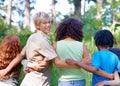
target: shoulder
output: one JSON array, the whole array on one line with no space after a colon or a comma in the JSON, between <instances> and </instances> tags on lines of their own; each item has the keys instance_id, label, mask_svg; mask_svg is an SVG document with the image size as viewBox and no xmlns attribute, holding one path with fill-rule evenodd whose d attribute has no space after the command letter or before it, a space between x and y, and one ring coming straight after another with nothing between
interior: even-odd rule
<instances>
[{"instance_id":1,"label":"shoulder","mask_svg":"<svg viewBox=\"0 0 120 86\"><path fill-rule=\"evenodd\" d=\"M58 46L56 45L60 46L58 45L64 44L64 41L62 40L58 41L57 41L52 45L56 47Z\"/></svg>"},{"instance_id":2,"label":"shoulder","mask_svg":"<svg viewBox=\"0 0 120 86\"><path fill-rule=\"evenodd\" d=\"M88 46L86 45L82 42L78 41L74 42L77 43L75 44L81 47L81 45L84 49L85 48Z\"/></svg>"},{"instance_id":3,"label":"shoulder","mask_svg":"<svg viewBox=\"0 0 120 86\"><path fill-rule=\"evenodd\" d=\"M33 42L38 41L44 41L45 40L43 36L41 34L37 33L33 33L28 39L28 41L35 41Z\"/></svg>"},{"instance_id":4,"label":"shoulder","mask_svg":"<svg viewBox=\"0 0 120 86\"><path fill-rule=\"evenodd\" d=\"M119 60L119 59L118 55L110 51L109 51L111 56L116 59Z\"/></svg>"},{"instance_id":5,"label":"shoulder","mask_svg":"<svg viewBox=\"0 0 120 86\"><path fill-rule=\"evenodd\" d=\"M59 40L61 41L58 41L54 43L53 42L53 46L54 50L58 49L56 48L63 45L64 43L63 44L64 40Z\"/></svg>"},{"instance_id":6,"label":"shoulder","mask_svg":"<svg viewBox=\"0 0 120 86\"><path fill-rule=\"evenodd\" d=\"M30 35L28 39L29 40L30 40L36 37L36 33L34 33Z\"/></svg>"},{"instance_id":7,"label":"shoulder","mask_svg":"<svg viewBox=\"0 0 120 86\"><path fill-rule=\"evenodd\" d=\"M31 34L29 38L31 38L41 36L41 34L36 32L36 33Z\"/></svg>"},{"instance_id":8,"label":"shoulder","mask_svg":"<svg viewBox=\"0 0 120 86\"><path fill-rule=\"evenodd\" d=\"M95 51L97 52L94 52L92 57L98 57L100 55L100 51Z\"/></svg>"}]
</instances>

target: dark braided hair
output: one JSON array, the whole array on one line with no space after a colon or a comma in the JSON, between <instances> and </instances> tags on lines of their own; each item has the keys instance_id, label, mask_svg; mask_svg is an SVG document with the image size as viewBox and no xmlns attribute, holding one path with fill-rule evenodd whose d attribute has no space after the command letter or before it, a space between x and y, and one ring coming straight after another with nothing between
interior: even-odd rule
<instances>
[{"instance_id":1,"label":"dark braided hair","mask_svg":"<svg viewBox=\"0 0 120 86\"><path fill-rule=\"evenodd\" d=\"M65 20L61 23L60 24L56 30L55 32L56 34L56 41L62 40L66 38L66 37L70 37L78 41L82 41L83 35L82 29L83 27L83 23L80 21L74 18L70 18Z\"/></svg>"},{"instance_id":2,"label":"dark braided hair","mask_svg":"<svg viewBox=\"0 0 120 86\"><path fill-rule=\"evenodd\" d=\"M101 30L97 32L94 37L95 42L96 46L99 46L100 45L106 48L111 47L113 47L114 39L113 35L112 34L109 30Z\"/></svg>"}]
</instances>

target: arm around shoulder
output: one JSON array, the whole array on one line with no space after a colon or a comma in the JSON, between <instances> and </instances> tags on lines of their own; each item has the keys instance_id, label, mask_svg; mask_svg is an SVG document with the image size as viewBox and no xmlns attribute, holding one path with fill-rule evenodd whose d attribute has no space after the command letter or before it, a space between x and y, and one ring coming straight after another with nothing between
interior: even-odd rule
<instances>
[{"instance_id":1,"label":"arm around shoulder","mask_svg":"<svg viewBox=\"0 0 120 86\"><path fill-rule=\"evenodd\" d=\"M116 86L120 85L120 80L119 75L117 70L115 70L114 75L114 80L104 81L103 80L104 85L118 85Z\"/></svg>"},{"instance_id":2,"label":"arm around shoulder","mask_svg":"<svg viewBox=\"0 0 120 86\"><path fill-rule=\"evenodd\" d=\"M117 71L115 71L114 74L114 80L111 80L99 82L94 86L102 86L106 85L115 86L120 86L120 82L119 75Z\"/></svg>"},{"instance_id":3,"label":"arm around shoulder","mask_svg":"<svg viewBox=\"0 0 120 86\"><path fill-rule=\"evenodd\" d=\"M1 70L0 71L0 75L3 76L10 72L12 69L13 68L22 60L24 56L22 54L18 54L16 57L17 58L14 58L11 62L5 69Z\"/></svg>"}]
</instances>

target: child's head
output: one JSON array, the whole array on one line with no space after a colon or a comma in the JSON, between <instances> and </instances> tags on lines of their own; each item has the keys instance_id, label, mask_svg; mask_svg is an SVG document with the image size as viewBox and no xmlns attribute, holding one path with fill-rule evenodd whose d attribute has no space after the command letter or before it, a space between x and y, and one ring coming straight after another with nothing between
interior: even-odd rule
<instances>
[{"instance_id":1,"label":"child's head","mask_svg":"<svg viewBox=\"0 0 120 86\"><path fill-rule=\"evenodd\" d=\"M74 18L69 18L65 20L61 23L60 24L56 30L55 33L56 31L56 41L58 41L67 38L65 37L70 37L78 41L82 41L83 35L82 29L83 27L83 23L80 21Z\"/></svg>"},{"instance_id":2,"label":"child's head","mask_svg":"<svg viewBox=\"0 0 120 86\"><path fill-rule=\"evenodd\" d=\"M97 47L100 46L105 47L103 48L108 48L113 46L114 40L114 38L112 34L109 30L101 30L97 32L94 37L95 43Z\"/></svg>"},{"instance_id":3,"label":"child's head","mask_svg":"<svg viewBox=\"0 0 120 86\"><path fill-rule=\"evenodd\" d=\"M36 13L33 20L34 20L34 23L37 30L40 30L46 33L45 29L46 30L50 30L51 23L50 25L51 18L50 17L47 13L43 12L40 12Z\"/></svg>"},{"instance_id":4,"label":"child's head","mask_svg":"<svg viewBox=\"0 0 120 86\"><path fill-rule=\"evenodd\" d=\"M21 45L20 40L17 36L13 35L9 35L5 37L2 42L0 46L0 51L1 55L0 53L0 58L4 58L4 60L7 59L12 59L16 57L16 55L20 53L21 49Z\"/></svg>"},{"instance_id":5,"label":"child's head","mask_svg":"<svg viewBox=\"0 0 120 86\"><path fill-rule=\"evenodd\" d=\"M13 35L9 35L5 37L2 42L0 46L0 69L5 69L10 63L15 57L16 59L17 54L19 54L21 50L21 45L20 40L17 36ZM17 64L19 65L15 65L17 66L13 68L4 78L5 79L7 79L13 77L13 75L16 75L14 74L18 75L20 70L20 64Z\"/></svg>"},{"instance_id":6,"label":"child's head","mask_svg":"<svg viewBox=\"0 0 120 86\"><path fill-rule=\"evenodd\" d=\"M118 57L120 61L120 48L111 48L108 50L114 53L118 56Z\"/></svg>"}]
</instances>

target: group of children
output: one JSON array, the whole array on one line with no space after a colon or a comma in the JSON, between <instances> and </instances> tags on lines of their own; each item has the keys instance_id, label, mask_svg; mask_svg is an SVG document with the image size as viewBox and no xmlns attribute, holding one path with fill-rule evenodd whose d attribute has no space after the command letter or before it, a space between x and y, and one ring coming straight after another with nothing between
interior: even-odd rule
<instances>
[{"instance_id":1,"label":"group of children","mask_svg":"<svg viewBox=\"0 0 120 86\"><path fill-rule=\"evenodd\" d=\"M117 71L119 71L120 73L120 63L118 58L120 51L116 52L119 48L114 49L112 48L114 43L114 38L111 32L107 30L101 30L96 33L94 37L95 43L98 50L99 51L95 52L91 61L91 57L86 46L82 41L83 37L83 31L82 33L83 24L81 21L74 18L69 18L60 23L58 27L55 32L56 36L56 42L52 45L50 42L49 38L49 34L51 26L51 19L49 15L47 13L43 12L39 12L35 14L34 18L34 22L37 32L31 35L28 39L23 49L21 51L21 44L19 38L16 36L12 35L5 37L5 38L1 44L0 49L0 85L5 84L1 86L18 86L18 78L20 66L20 62L22 61L23 66L26 73L24 78L21 83L20 86L50 86L50 78L52 63L53 63L58 67L60 68L60 76L58 84L58 86L86 86L84 71L81 69L84 69L93 73L92 84L92 86L114 85L116 85L120 83ZM23 58L26 57L26 59Z\"/></svg>"}]
</instances>

